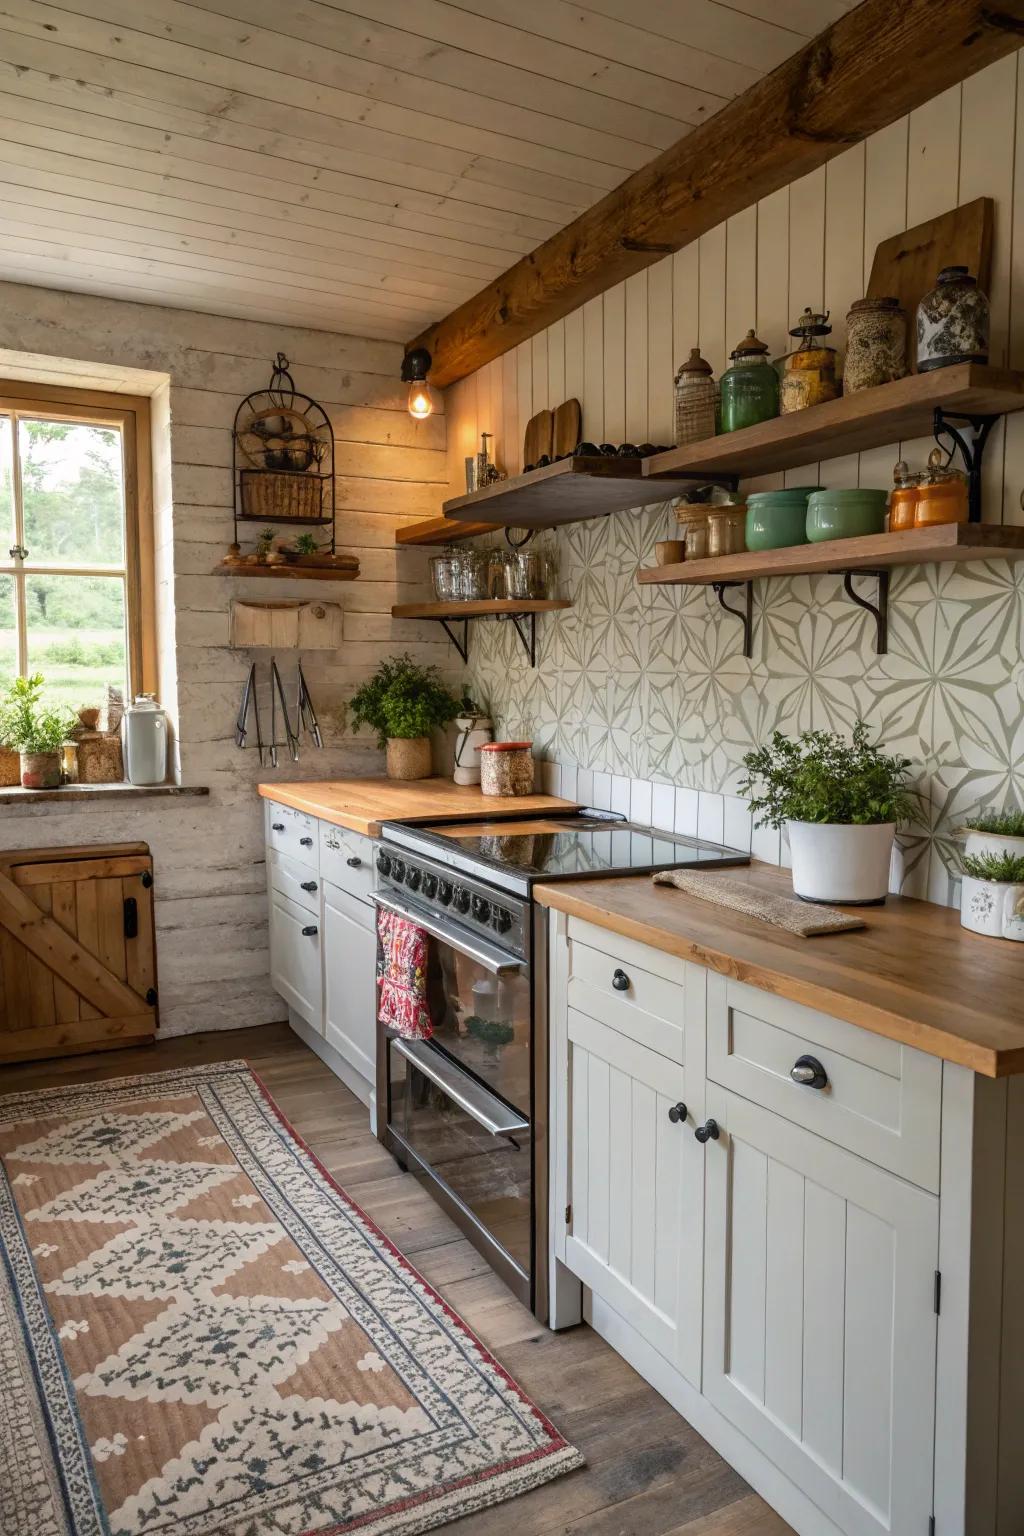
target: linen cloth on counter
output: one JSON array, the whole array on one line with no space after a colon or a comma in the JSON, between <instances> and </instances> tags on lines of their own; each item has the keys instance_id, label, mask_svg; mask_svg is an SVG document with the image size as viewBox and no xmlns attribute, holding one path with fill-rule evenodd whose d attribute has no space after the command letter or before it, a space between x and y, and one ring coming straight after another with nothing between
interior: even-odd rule
<instances>
[{"instance_id":1,"label":"linen cloth on counter","mask_svg":"<svg viewBox=\"0 0 1024 1536\"><path fill-rule=\"evenodd\" d=\"M408 919L379 907L377 913L378 955L377 967L378 1019L406 1039L428 1039L434 1032L428 997L429 936L420 928Z\"/></svg>"},{"instance_id":2,"label":"linen cloth on counter","mask_svg":"<svg viewBox=\"0 0 1024 1536\"><path fill-rule=\"evenodd\" d=\"M654 883L674 886L687 894L779 927L793 934L803 937L860 929L867 926L864 919L826 906L809 906L803 902L769 893L745 882L707 872L692 872L681 870L670 870L656 873L651 877Z\"/></svg>"}]
</instances>

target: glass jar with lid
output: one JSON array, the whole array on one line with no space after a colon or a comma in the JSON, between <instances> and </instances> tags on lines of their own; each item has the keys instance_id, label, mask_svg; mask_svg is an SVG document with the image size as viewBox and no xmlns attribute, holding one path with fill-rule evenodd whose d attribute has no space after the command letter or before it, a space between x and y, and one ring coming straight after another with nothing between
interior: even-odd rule
<instances>
[{"instance_id":1,"label":"glass jar with lid","mask_svg":"<svg viewBox=\"0 0 1024 1536\"><path fill-rule=\"evenodd\" d=\"M716 429L716 389L711 365L702 357L698 348L694 347L686 361L680 367L675 377L675 440L678 447L714 436Z\"/></svg>"},{"instance_id":2,"label":"glass jar with lid","mask_svg":"<svg viewBox=\"0 0 1024 1536\"><path fill-rule=\"evenodd\" d=\"M487 597L488 558L486 552L471 548L463 548L457 551L458 562L457 595L461 600L479 600Z\"/></svg>"},{"instance_id":3,"label":"glass jar with lid","mask_svg":"<svg viewBox=\"0 0 1024 1536\"><path fill-rule=\"evenodd\" d=\"M721 431L726 434L779 416L780 395L779 376L768 356L769 349L751 329L731 354L730 366L723 372L720 383L721 399Z\"/></svg>"},{"instance_id":4,"label":"glass jar with lid","mask_svg":"<svg viewBox=\"0 0 1024 1536\"><path fill-rule=\"evenodd\" d=\"M900 460L894 468L894 488L890 494L889 511L889 531L894 532L901 531L914 527L918 500L918 488L922 477L917 472L911 471L906 461Z\"/></svg>"},{"instance_id":5,"label":"glass jar with lid","mask_svg":"<svg viewBox=\"0 0 1024 1536\"><path fill-rule=\"evenodd\" d=\"M967 476L943 462L942 449L934 448L929 455L928 469L919 484L915 514L915 527L926 527L940 524L965 523L969 520L969 501Z\"/></svg>"}]
</instances>

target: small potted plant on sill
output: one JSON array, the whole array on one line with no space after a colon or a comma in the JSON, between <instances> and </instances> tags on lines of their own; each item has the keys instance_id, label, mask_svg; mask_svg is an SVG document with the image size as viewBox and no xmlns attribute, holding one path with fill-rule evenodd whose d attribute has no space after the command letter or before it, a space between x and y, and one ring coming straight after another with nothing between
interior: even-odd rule
<instances>
[{"instance_id":1,"label":"small potted plant on sill","mask_svg":"<svg viewBox=\"0 0 1024 1536\"><path fill-rule=\"evenodd\" d=\"M66 706L47 703L43 697L44 677L37 673L30 677L15 679L8 690L1 711L4 733L10 746L19 752L21 785L26 788L47 789L59 787L61 780L61 748L77 724L75 712Z\"/></svg>"},{"instance_id":2,"label":"small potted plant on sill","mask_svg":"<svg viewBox=\"0 0 1024 1536\"><path fill-rule=\"evenodd\" d=\"M1009 810L997 813L989 812L970 818L957 834L965 838L965 854L969 856L986 855L1014 855L1024 858L1024 811Z\"/></svg>"},{"instance_id":3,"label":"small potted plant on sill","mask_svg":"<svg viewBox=\"0 0 1024 1536\"><path fill-rule=\"evenodd\" d=\"M989 852L962 855L961 923L964 928L980 934L1017 941L1024 941L1024 853L996 853Z\"/></svg>"},{"instance_id":4,"label":"small potted plant on sill","mask_svg":"<svg viewBox=\"0 0 1024 1536\"><path fill-rule=\"evenodd\" d=\"M887 896L892 848L898 824L908 818L915 799L907 783L909 760L897 755L886 755L870 741L867 723L857 721L850 742L831 732L807 731L794 741L775 731L770 742L743 757L748 776L739 789L748 796L756 824L785 828L789 836L794 893L806 901L862 905L882 904Z\"/></svg>"},{"instance_id":5,"label":"small potted plant on sill","mask_svg":"<svg viewBox=\"0 0 1024 1536\"><path fill-rule=\"evenodd\" d=\"M357 732L364 723L377 732L378 745L387 753L387 776L394 779L411 780L429 777L432 765L430 731L444 726L458 714L461 703L444 684L436 667L419 667L408 654L384 660L373 675L354 695L351 702L352 726Z\"/></svg>"}]
</instances>

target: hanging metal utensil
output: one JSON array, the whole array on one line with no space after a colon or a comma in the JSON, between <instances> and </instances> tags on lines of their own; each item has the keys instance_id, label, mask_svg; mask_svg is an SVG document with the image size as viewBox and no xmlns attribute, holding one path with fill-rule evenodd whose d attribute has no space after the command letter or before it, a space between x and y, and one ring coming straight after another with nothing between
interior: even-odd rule
<instances>
[{"instance_id":1,"label":"hanging metal utensil","mask_svg":"<svg viewBox=\"0 0 1024 1536\"><path fill-rule=\"evenodd\" d=\"M244 687L239 711L236 722L235 737L236 746L241 749L245 749L247 734L247 723L251 699L255 684L255 677L256 667L254 661L250 667Z\"/></svg>"},{"instance_id":2,"label":"hanging metal utensil","mask_svg":"<svg viewBox=\"0 0 1024 1536\"><path fill-rule=\"evenodd\" d=\"M271 657L271 687L272 709L279 701L284 725L286 743L292 762L297 762L299 757L299 736L292 730L287 702L282 681L275 657ZM276 765L276 729L273 734L275 739L275 767Z\"/></svg>"},{"instance_id":3,"label":"hanging metal utensil","mask_svg":"<svg viewBox=\"0 0 1024 1536\"><path fill-rule=\"evenodd\" d=\"M262 730L259 705L257 680L255 674L255 664L253 664L253 673L252 702L257 743L258 759L261 767L268 767L268 762Z\"/></svg>"},{"instance_id":4,"label":"hanging metal utensil","mask_svg":"<svg viewBox=\"0 0 1024 1536\"><path fill-rule=\"evenodd\" d=\"M323 748L323 739L313 704L305 678L300 660L298 664L298 729L305 728L319 750Z\"/></svg>"}]
</instances>

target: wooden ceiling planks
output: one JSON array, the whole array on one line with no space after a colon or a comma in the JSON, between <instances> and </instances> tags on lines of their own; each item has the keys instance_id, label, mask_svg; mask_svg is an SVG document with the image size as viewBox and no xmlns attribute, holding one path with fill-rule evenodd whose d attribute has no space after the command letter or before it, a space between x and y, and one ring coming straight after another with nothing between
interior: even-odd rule
<instances>
[{"instance_id":1,"label":"wooden ceiling planks","mask_svg":"<svg viewBox=\"0 0 1024 1536\"><path fill-rule=\"evenodd\" d=\"M371 0L150 0L5 0L0 31L0 278L403 341L462 303L802 45L811 30L848 7L848 0L688 0L678 13L658 0L592 0Z\"/></svg>"}]
</instances>

